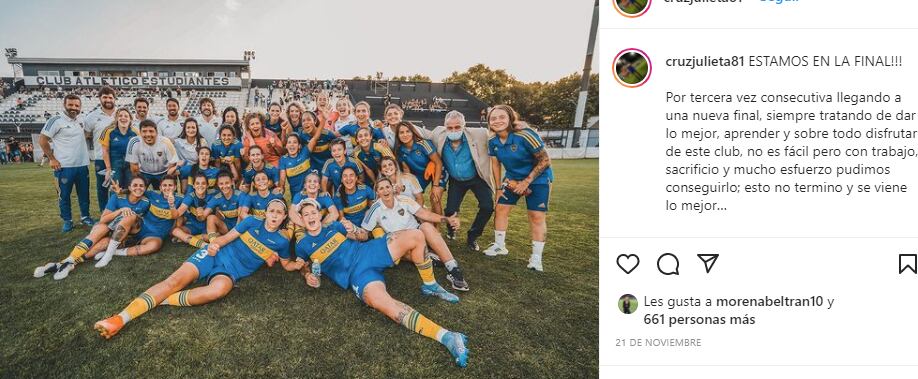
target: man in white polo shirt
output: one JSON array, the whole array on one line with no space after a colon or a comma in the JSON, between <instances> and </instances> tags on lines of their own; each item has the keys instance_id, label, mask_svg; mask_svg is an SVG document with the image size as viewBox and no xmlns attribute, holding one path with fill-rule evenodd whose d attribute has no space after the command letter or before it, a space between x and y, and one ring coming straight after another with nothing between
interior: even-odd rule
<instances>
[{"instance_id":1,"label":"man in white polo shirt","mask_svg":"<svg viewBox=\"0 0 918 379\"><path fill-rule=\"evenodd\" d=\"M104 130L113 123L116 97L114 89L108 86L104 86L100 88L98 97L101 106L83 117L84 125L84 129L93 142L92 159L94 162L94 172L96 176L96 187L99 210L101 213L106 206L109 196L109 189L105 184L105 174L106 167L103 158L102 149L99 142Z\"/></svg>"},{"instance_id":2,"label":"man in white polo shirt","mask_svg":"<svg viewBox=\"0 0 918 379\"><path fill-rule=\"evenodd\" d=\"M135 109L135 113L132 125L135 129L139 129L140 124L143 120L150 119L148 114L149 108L149 102L146 98L138 97L133 102ZM153 120L154 122L157 120Z\"/></svg>"},{"instance_id":3,"label":"man in white polo shirt","mask_svg":"<svg viewBox=\"0 0 918 379\"><path fill-rule=\"evenodd\" d=\"M446 217L434 213L422 207L412 198L396 194L390 181L382 177L376 184L377 199L367 212L361 226L364 230L371 231L379 226L387 233L403 230L418 229L422 231L428 245L442 262L448 271L447 278L454 289L467 292L469 288L460 269L449 248L434 223L447 223L451 228L459 229L460 219L456 216Z\"/></svg>"},{"instance_id":4,"label":"man in white polo shirt","mask_svg":"<svg viewBox=\"0 0 918 379\"><path fill-rule=\"evenodd\" d=\"M79 96L69 94L64 98L65 115L52 117L42 129L39 141L44 153L48 157L58 185L60 216L63 221L62 232L69 232L73 228L70 196L75 185L76 187L82 223L91 227L94 223L90 216L89 206L89 175L88 171L89 155L81 114L81 100ZM53 151L51 147L51 141L55 142Z\"/></svg>"},{"instance_id":5,"label":"man in white polo shirt","mask_svg":"<svg viewBox=\"0 0 918 379\"><path fill-rule=\"evenodd\" d=\"M140 136L132 137L128 144L125 161L130 163L133 176L143 176L154 189L158 189L160 182L165 175L174 175L179 159L171 140L158 135L156 123L151 120L142 120L140 124Z\"/></svg>"},{"instance_id":6,"label":"man in white polo shirt","mask_svg":"<svg viewBox=\"0 0 918 379\"><path fill-rule=\"evenodd\" d=\"M178 100L174 98L170 98L166 100L166 104L167 116L160 118L157 122L157 128L159 135L168 138L173 141L180 135L183 130L183 120L180 119L179 110L180 105Z\"/></svg>"},{"instance_id":7,"label":"man in white polo shirt","mask_svg":"<svg viewBox=\"0 0 918 379\"><path fill-rule=\"evenodd\" d=\"M199 103L199 109L201 113L196 119L198 123L198 134L202 136L206 141L208 146L213 145L218 139L218 131L222 123L221 119L216 116L215 102L209 98L202 98Z\"/></svg>"}]
</instances>

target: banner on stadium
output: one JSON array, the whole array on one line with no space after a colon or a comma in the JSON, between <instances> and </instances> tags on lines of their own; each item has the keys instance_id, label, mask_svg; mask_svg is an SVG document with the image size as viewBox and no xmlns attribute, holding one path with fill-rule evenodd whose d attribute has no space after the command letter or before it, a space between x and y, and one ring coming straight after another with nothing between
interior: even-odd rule
<instances>
[{"instance_id":1,"label":"banner on stadium","mask_svg":"<svg viewBox=\"0 0 918 379\"><path fill-rule=\"evenodd\" d=\"M171 87L194 88L241 88L241 78L235 77L162 77L111 77L89 76L84 77L70 76L24 76L25 86L46 86L77 87L98 87L104 85L115 87Z\"/></svg>"}]
</instances>

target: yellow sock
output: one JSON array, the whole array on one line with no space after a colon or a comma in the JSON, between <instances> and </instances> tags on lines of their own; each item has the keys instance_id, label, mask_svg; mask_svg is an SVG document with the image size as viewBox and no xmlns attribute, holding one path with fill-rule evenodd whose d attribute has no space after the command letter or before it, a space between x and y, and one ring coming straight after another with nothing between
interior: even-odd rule
<instances>
[{"instance_id":1,"label":"yellow sock","mask_svg":"<svg viewBox=\"0 0 918 379\"><path fill-rule=\"evenodd\" d=\"M191 304L187 302L187 297L190 290L185 290L174 293L166 298L160 305L183 306L191 306Z\"/></svg>"},{"instance_id":2,"label":"yellow sock","mask_svg":"<svg viewBox=\"0 0 918 379\"><path fill-rule=\"evenodd\" d=\"M421 263L416 265L416 267L424 284L427 285L434 284L435 280L433 272L433 266L431 258L427 258Z\"/></svg>"},{"instance_id":3,"label":"yellow sock","mask_svg":"<svg viewBox=\"0 0 918 379\"><path fill-rule=\"evenodd\" d=\"M86 254L93 244L91 240L87 239L83 239L74 247L68 257L72 259L75 263L79 263L83 261L83 256Z\"/></svg>"},{"instance_id":4,"label":"yellow sock","mask_svg":"<svg viewBox=\"0 0 918 379\"><path fill-rule=\"evenodd\" d=\"M216 238L219 237L219 234L215 232L213 233L208 233L207 236L207 241L212 241Z\"/></svg>"},{"instance_id":5,"label":"yellow sock","mask_svg":"<svg viewBox=\"0 0 918 379\"><path fill-rule=\"evenodd\" d=\"M135 298L119 315L120 315L124 323L126 323L140 316L156 306L156 301L152 296L146 293L142 293L139 297Z\"/></svg>"},{"instance_id":6,"label":"yellow sock","mask_svg":"<svg viewBox=\"0 0 918 379\"><path fill-rule=\"evenodd\" d=\"M196 236L192 236L187 243L194 247L200 249L204 244L205 243L201 237L194 235Z\"/></svg>"},{"instance_id":7,"label":"yellow sock","mask_svg":"<svg viewBox=\"0 0 918 379\"><path fill-rule=\"evenodd\" d=\"M401 324L408 329L424 336L440 342L441 337L448 331L430 320L423 315L416 311L413 310L401 319Z\"/></svg>"}]
</instances>

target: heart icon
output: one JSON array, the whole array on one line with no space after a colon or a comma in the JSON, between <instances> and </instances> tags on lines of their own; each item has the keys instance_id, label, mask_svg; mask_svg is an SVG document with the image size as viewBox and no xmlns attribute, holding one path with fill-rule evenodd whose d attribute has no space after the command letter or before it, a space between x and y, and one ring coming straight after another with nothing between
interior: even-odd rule
<instances>
[{"instance_id":1,"label":"heart icon","mask_svg":"<svg viewBox=\"0 0 918 379\"><path fill-rule=\"evenodd\" d=\"M638 256L634 254L620 254L617 258L617 263L618 267L627 274L629 274L636 269L640 262L640 260Z\"/></svg>"}]
</instances>

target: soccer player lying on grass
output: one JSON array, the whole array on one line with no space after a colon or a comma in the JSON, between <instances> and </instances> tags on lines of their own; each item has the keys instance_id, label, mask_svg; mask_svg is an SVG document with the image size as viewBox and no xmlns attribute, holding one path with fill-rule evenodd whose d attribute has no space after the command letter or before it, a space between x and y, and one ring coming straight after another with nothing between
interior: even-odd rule
<instances>
[{"instance_id":1,"label":"soccer player lying on grass","mask_svg":"<svg viewBox=\"0 0 918 379\"><path fill-rule=\"evenodd\" d=\"M139 242L133 246L100 252L92 251L86 256L94 256L97 261L110 261L113 256L136 256L152 254L162 249L164 239L168 237L174 226L175 220L183 214L187 206L182 204L183 200L182 196L177 194L178 180L173 176L167 175L160 181L160 191L146 191L145 196L150 202L149 210L143 216L139 232L130 239ZM109 237L103 237L95 246L101 246L111 241Z\"/></svg>"},{"instance_id":2,"label":"soccer player lying on grass","mask_svg":"<svg viewBox=\"0 0 918 379\"><path fill-rule=\"evenodd\" d=\"M202 173L198 173L193 178L193 190L185 194L182 204L186 210L183 216L183 223L177 226L172 230L172 234L175 238L196 248L201 248L206 242L206 220L205 213L206 205L213 196L213 194L208 193L208 178Z\"/></svg>"},{"instance_id":3,"label":"soccer player lying on grass","mask_svg":"<svg viewBox=\"0 0 918 379\"><path fill-rule=\"evenodd\" d=\"M468 359L467 340L465 335L447 330L434 323L407 305L394 299L387 293L384 281L383 270L394 266L401 258L405 257L415 263L423 282L422 295L435 296L452 303L457 303L459 298L441 287L434 278L431 260L424 257L425 245L423 232L416 230L407 230L386 234L385 238L373 239L366 243L367 232L345 220L322 226L319 206L315 200L307 199L301 205L301 215L306 224L304 233L298 236L296 247L297 262L312 261L311 267L302 271L308 285L317 289L320 284L320 275L325 274L338 286L345 289L350 288L363 302L409 329L439 342L447 347L458 366L465 367ZM285 251L278 252L282 258L290 258Z\"/></svg>"},{"instance_id":4,"label":"soccer player lying on grass","mask_svg":"<svg viewBox=\"0 0 918 379\"><path fill-rule=\"evenodd\" d=\"M204 213L206 220L207 239L212 240L218 236L227 234L238 222L238 221L246 217L244 205L249 201L247 199L248 195L239 190L235 190L232 175L228 172L224 171L217 175L217 185L219 192L212 197L207 203Z\"/></svg>"},{"instance_id":5,"label":"soccer player lying on grass","mask_svg":"<svg viewBox=\"0 0 918 379\"><path fill-rule=\"evenodd\" d=\"M454 290L469 291L468 286L461 271L448 246L434 223L445 223L456 231L460 225L460 219L454 215L447 217L436 214L424 208L408 196L396 195L391 181L383 176L376 184L376 190L378 198L367 213L361 226L365 230L373 230L378 226L386 233L415 229L423 233L426 243L444 265L448 273L446 277Z\"/></svg>"},{"instance_id":6,"label":"soccer player lying on grass","mask_svg":"<svg viewBox=\"0 0 918 379\"><path fill-rule=\"evenodd\" d=\"M113 245L115 249L132 232L136 233L140 228L139 220L146 213L150 206L149 200L144 196L147 183L142 177L133 177L130 182L128 194L122 194L112 193L98 223L91 229L90 233L75 246L67 258L57 263L52 262L36 268L33 275L36 279L52 273L55 280L60 280L66 278L76 265L83 262L83 258L97 242L111 234L111 241L109 246ZM103 267L109 262L100 260L95 267Z\"/></svg>"},{"instance_id":7,"label":"soccer player lying on grass","mask_svg":"<svg viewBox=\"0 0 918 379\"><path fill-rule=\"evenodd\" d=\"M281 200L274 200L269 205L264 219L256 217L249 217L243 220L228 233L215 239L205 247L195 252L169 277L146 290L131 302L119 313L95 323L94 327L104 338L108 339L117 334L124 325L155 307L160 303L175 306L189 306L200 305L215 301L225 296L232 290L234 283L249 276L265 264L272 266L278 259L278 252L287 253L290 239L283 225L287 215L285 203ZM301 261L285 260L281 261L282 266L289 271L301 270L305 264ZM181 290L197 280L207 284L192 289Z\"/></svg>"}]
</instances>

